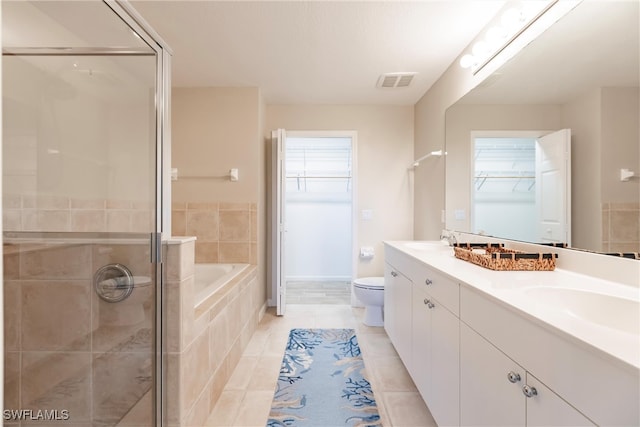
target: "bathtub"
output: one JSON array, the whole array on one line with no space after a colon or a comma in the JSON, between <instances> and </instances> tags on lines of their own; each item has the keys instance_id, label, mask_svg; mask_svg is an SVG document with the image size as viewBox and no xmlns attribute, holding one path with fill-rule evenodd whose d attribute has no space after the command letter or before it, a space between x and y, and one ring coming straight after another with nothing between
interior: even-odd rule
<instances>
[{"instance_id":1,"label":"bathtub","mask_svg":"<svg viewBox=\"0 0 640 427\"><path fill-rule=\"evenodd\" d=\"M194 282L195 302L197 306L204 301L245 269L250 264L228 264L206 263L195 264L194 271Z\"/></svg>"}]
</instances>

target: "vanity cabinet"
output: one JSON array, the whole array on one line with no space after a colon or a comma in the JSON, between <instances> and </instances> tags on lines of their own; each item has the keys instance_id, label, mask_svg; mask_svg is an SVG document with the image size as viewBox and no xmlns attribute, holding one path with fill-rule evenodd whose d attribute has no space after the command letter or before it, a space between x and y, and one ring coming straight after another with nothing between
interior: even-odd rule
<instances>
[{"instance_id":1,"label":"vanity cabinet","mask_svg":"<svg viewBox=\"0 0 640 427\"><path fill-rule=\"evenodd\" d=\"M460 425L510 426L595 426L593 423L531 374L468 326L462 322L460 329Z\"/></svg>"},{"instance_id":2,"label":"vanity cabinet","mask_svg":"<svg viewBox=\"0 0 640 427\"><path fill-rule=\"evenodd\" d=\"M514 403L506 404L508 391L511 385L507 383L507 373L513 371L520 375L521 381L516 384L520 389L515 395L522 401L523 394L522 389L525 385L535 387L537 395L525 399L526 410L522 411L523 422L515 424L510 420L505 420L505 425L571 425L575 426L594 425L623 426L639 425L638 405L640 394L637 371L607 358L567 336L557 334L543 327L527 315L520 313L465 285L460 292L461 348L460 366L461 370L461 424L478 424L475 420L492 420L491 415L508 418Z\"/></svg>"},{"instance_id":3,"label":"vanity cabinet","mask_svg":"<svg viewBox=\"0 0 640 427\"><path fill-rule=\"evenodd\" d=\"M411 355L411 300L412 294L411 281L396 268L389 263L385 263L385 272L384 309L384 327L386 332L399 355L406 367L409 368Z\"/></svg>"},{"instance_id":4,"label":"vanity cabinet","mask_svg":"<svg viewBox=\"0 0 640 427\"><path fill-rule=\"evenodd\" d=\"M427 404L438 425L445 426L452 426L459 425L459 319L438 300L433 297L428 291L428 286L419 282L412 284L412 356L409 372L421 395ZM453 282L449 286L459 286Z\"/></svg>"},{"instance_id":5,"label":"vanity cabinet","mask_svg":"<svg viewBox=\"0 0 640 427\"><path fill-rule=\"evenodd\" d=\"M385 328L392 342L438 425L447 426L640 426L640 380L637 367L628 364L561 329L555 328L532 313L509 303L492 292L491 285L504 294L505 280L517 276L481 270L475 276L475 266L467 267L462 261L445 257L443 251L425 255L402 251L402 243L385 245Z\"/></svg>"},{"instance_id":6,"label":"vanity cabinet","mask_svg":"<svg viewBox=\"0 0 640 427\"><path fill-rule=\"evenodd\" d=\"M458 283L436 272L423 263L391 248L386 250L385 283L385 300L384 304L385 328L395 348L437 423L442 426L459 425L459 319L457 315L459 308L459 287Z\"/></svg>"}]
</instances>

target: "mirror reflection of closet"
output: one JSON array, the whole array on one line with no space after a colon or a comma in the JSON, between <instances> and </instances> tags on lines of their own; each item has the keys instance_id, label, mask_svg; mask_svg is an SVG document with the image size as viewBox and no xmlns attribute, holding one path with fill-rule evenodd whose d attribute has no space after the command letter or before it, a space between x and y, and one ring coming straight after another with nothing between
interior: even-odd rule
<instances>
[{"instance_id":1,"label":"mirror reflection of closet","mask_svg":"<svg viewBox=\"0 0 640 427\"><path fill-rule=\"evenodd\" d=\"M471 225L473 233L501 236L512 236L515 240L535 241L535 230L527 225L535 221L536 212L535 205L535 138L515 137L477 137L473 139L474 166L472 193Z\"/></svg>"},{"instance_id":2,"label":"mirror reflection of closet","mask_svg":"<svg viewBox=\"0 0 640 427\"><path fill-rule=\"evenodd\" d=\"M502 236L517 240L571 245L571 130L564 129L556 132L537 131L527 132L503 132L504 136L496 136L489 132L472 132L473 153L470 220L472 232L485 235Z\"/></svg>"}]
</instances>

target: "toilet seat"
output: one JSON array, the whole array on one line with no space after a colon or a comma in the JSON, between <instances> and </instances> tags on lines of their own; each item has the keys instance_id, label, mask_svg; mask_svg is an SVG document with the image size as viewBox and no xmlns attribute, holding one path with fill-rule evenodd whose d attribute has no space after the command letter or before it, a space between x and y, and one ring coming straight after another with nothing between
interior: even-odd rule
<instances>
[{"instance_id":1,"label":"toilet seat","mask_svg":"<svg viewBox=\"0 0 640 427\"><path fill-rule=\"evenodd\" d=\"M354 287L363 289L378 290L384 290L384 277L366 277L362 278L354 279Z\"/></svg>"}]
</instances>

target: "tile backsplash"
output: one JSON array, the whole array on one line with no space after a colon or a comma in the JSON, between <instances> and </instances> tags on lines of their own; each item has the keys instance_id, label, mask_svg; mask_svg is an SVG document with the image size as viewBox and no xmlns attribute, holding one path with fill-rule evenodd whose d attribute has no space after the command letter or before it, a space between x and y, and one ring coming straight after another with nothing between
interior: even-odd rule
<instances>
[{"instance_id":1,"label":"tile backsplash","mask_svg":"<svg viewBox=\"0 0 640 427\"><path fill-rule=\"evenodd\" d=\"M77 199L63 196L45 195L32 196L4 194L3 199L3 223L5 231L40 231L63 232L146 232L152 229L154 210L151 203L142 201L102 199Z\"/></svg>"},{"instance_id":2,"label":"tile backsplash","mask_svg":"<svg viewBox=\"0 0 640 427\"><path fill-rule=\"evenodd\" d=\"M242 263L257 264L257 203L197 202L174 202L172 206L172 235L177 236L193 236L197 238L195 246L195 263Z\"/></svg>"},{"instance_id":3,"label":"tile backsplash","mask_svg":"<svg viewBox=\"0 0 640 427\"><path fill-rule=\"evenodd\" d=\"M607 252L640 252L640 203L604 203L602 206L602 251Z\"/></svg>"}]
</instances>

